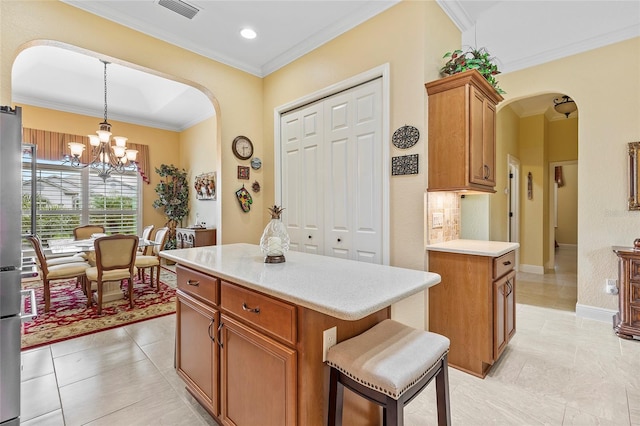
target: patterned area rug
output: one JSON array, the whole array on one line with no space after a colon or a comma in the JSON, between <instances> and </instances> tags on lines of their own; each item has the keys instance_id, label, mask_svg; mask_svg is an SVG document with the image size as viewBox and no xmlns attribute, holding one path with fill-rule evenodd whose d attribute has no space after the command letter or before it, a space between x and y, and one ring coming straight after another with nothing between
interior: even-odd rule
<instances>
[{"instance_id":1,"label":"patterned area rug","mask_svg":"<svg viewBox=\"0 0 640 426\"><path fill-rule=\"evenodd\" d=\"M156 292L154 287L149 287L147 275L145 284L137 281L134 285L134 309L129 308L128 300L124 298L103 304L102 314L98 316L95 302L91 308L86 308L86 297L80 288L76 288L76 280L53 282L51 288L51 307L48 313L44 312L43 286L41 280L23 283L23 289L35 289L38 314L32 321L23 323L21 346L23 350L57 342L80 336L162 316L175 313L176 309L175 295L176 279L174 272L161 267L160 291ZM127 290L125 285L123 291L125 295Z\"/></svg>"}]
</instances>

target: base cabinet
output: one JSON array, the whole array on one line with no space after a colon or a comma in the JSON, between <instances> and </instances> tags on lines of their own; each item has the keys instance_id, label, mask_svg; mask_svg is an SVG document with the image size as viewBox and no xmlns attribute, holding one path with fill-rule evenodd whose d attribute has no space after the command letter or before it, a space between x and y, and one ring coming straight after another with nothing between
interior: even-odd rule
<instances>
[{"instance_id":1,"label":"base cabinet","mask_svg":"<svg viewBox=\"0 0 640 426\"><path fill-rule=\"evenodd\" d=\"M498 257L464 254L449 252L429 251L429 271L439 273L442 279L440 284L429 289L429 330L450 338L449 365L477 376L484 377L503 352L516 330L516 314L515 301L516 281L513 267L515 263L515 251L510 252Z\"/></svg>"},{"instance_id":2,"label":"base cabinet","mask_svg":"<svg viewBox=\"0 0 640 426\"><path fill-rule=\"evenodd\" d=\"M216 245L216 229L204 229L182 228L176 228L176 244L179 249L205 246Z\"/></svg>"},{"instance_id":3,"label":"base cabinet","mask_svg":"<svg viewBox=\"0 0 640 426\"><path fill-rule=\"evenodd\" d=\"M221 406L221 419L224 425L280 425L284 426L296 424L296 351L283 345L222 314L221 325Z\"/></svg>"},{"instance_id":4,"label":"base cabinet","mask_svg":"<svg viewBox=\"0 0 640 426\"><path fill-rule=\"evenodd\" d=\"M188 388L206 409L213 414L219 414L218 391L217 387L218 377L219 349L215 339L215 332L219 323L219 313L214 309L178 290L177 292L176 367L178 373L187 384Z\"/></svg>"},{"instance_id":5,"label":"base cabinet","mask_svg":"<svg viewBox=\"0 0 640 426\"><path fill-rule=\"evenodd\" d=\"M633 339L635 335L640 337L640 251L632 248L614 247L614 251L618 257L618 311L613 318L613 327L615 332L619 337L627 339Z\"/></svg>"}]
</instances>

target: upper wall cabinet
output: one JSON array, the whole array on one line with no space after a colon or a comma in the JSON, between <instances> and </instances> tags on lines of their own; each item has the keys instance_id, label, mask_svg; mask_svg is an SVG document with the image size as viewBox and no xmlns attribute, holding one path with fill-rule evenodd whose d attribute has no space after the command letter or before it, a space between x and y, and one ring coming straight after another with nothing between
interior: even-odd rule
<instances>
[{"instance_id":1,"label":"upper wall cabinet","mask_svg":"<svg viewBox=\"0 0 640 426\"><path fill-rule=\"evenodd\" d=\"M495 145L496 105L503 99L489 83L475 69L444 78L425 84L428 95L428 191L464 191L495 192Z\"/></svg>"}]
</instances>

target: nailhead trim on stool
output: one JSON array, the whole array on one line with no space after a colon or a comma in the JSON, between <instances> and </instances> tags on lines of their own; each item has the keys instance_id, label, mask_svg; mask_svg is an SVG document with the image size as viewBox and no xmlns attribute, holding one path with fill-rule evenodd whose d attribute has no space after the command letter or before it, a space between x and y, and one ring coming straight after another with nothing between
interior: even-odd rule
<instances>
[{"instance_id":1,"label":"nailhead trim on stool","mask_svg":"<svg viewBox=\"0 0 640 426\"><path fill-rule=\"evenodd\" d=\"M438 424L443 425L450 425L447 360L450 342L446 337L425 331L417 330L392 320L385 320L359 335L338 344L329 349L326 362L331 366L329 425L341 424L342 408L342 385L372 401L383 406L385 414L385 425L403 425L403 407L423 390L435 376L438 405Z\"/></svg>"}]
</instances>

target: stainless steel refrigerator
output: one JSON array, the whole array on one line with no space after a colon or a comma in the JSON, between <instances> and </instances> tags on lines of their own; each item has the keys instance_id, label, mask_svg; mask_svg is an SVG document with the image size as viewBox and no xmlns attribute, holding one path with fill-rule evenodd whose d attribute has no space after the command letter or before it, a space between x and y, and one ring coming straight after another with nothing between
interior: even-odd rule
<instances>
[{"instance_id":1,"label":"stainless steel refrigerator","mask_svg":"<svg viewBox=\"0 0 640 426\"><path fill-rule=\"evenodd\" d=\"M20 419L21 333L21 321L24 305L21 287L21 161L22 121L20 107L13 108L1 106L0 111L0 426L19 425Z\"/></svg>"}]
</instances>

